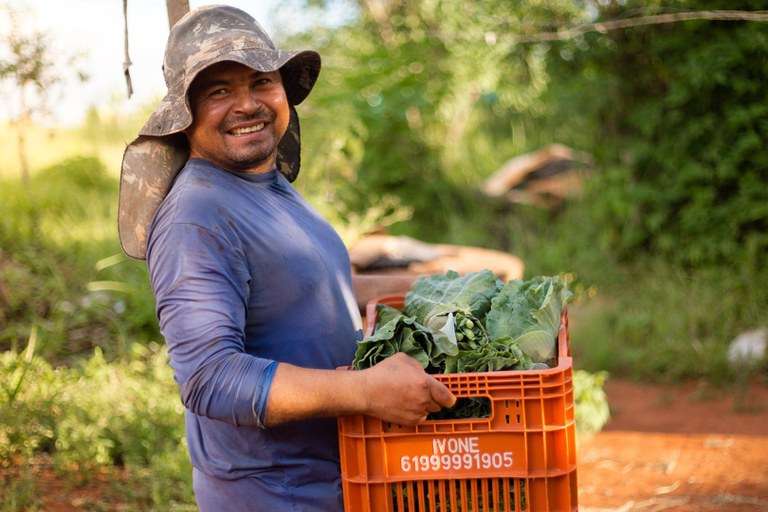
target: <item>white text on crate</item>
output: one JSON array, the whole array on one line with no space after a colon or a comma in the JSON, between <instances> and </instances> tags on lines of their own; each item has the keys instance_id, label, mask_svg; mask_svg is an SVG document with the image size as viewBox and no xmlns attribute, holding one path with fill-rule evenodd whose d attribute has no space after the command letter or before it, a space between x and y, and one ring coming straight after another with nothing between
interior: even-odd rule
<instances>
[{"instance_id":1,"label":"white text on crate","mask_svg":"<svg viewBox=\"0 0 768 512\"><path fill-rule=\"evenodd\" d=\"M514 464L513 451L502 451L486 452L481 449L479 437L458 437L456 438L437 438L432 440L432 454L414 455L403 455L400 459L400 469L404 472L429 472L462 470L471 471L481 469L494 469L511 468Z\"/></svg>"}]
</instances>

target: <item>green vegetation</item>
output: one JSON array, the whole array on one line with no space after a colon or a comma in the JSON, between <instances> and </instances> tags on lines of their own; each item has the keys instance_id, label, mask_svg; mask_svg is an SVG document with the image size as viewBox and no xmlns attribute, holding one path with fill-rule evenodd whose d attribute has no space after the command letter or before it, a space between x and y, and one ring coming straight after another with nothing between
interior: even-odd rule
<instances>
[{"instance_id":1,"label":"green vegetation","mask_svg":"<svg viewBox=\"0 0 768 512\"><path fill-rule=\"evenodd\" d=\"M34 336L24 352L5 351L0 358L1 389L0 398L0 471L26 464L43 456L51 458L54 470L73 486L88 484L104 468L120 480L131 481L131 506L143 509L167 510L174 504L192 503L191 468L186 450L182 417L183 411L164 351L155 343L147 345L131 344L124 360L108 362L98 347L89 357L82 357L77 365L56 368L35 353ZM18 495L18 480L0 480L0 494ZM116 488L112 493L116 503L124 502L126 495ZM34 485L31 479L21 479L27 486Z\"/></svg>"},{"instance_id":2,"label":"green vegetation","mask_svg":"<svg viewBox=\"0 0 768 512\"><path fill-rule=\"evenodd\" d=\"M586 149L595 154L603 171L593 205L605 244L625 259L639 251L662 255L668 260L690 268L711 265L740 265L749 260L763 268L768 262L768 188L765 183L768 158L763 143L768 135L763 87L768 71L764 65L754 65L768 49L768 27L762 23L693 22L681 24L654 26L604 34L593 33L554 47L563 57L551 60L552 73L572 77L567 86L561 82L551 93L570 94L569 110L576 104L589 119L601 119L579 134ZM667 2L628 1L623 7L612 3L602 9L603 17L618 18L641 9L659 10ZM717 9L723 4L708 0L674 2L676 10ZM763 9L762 1L729 2L729 9ZM578 135L563 111L564 130Z\"/></svg>"},{"instance_id":3,"label":"green vegetation","mask_svg":"<svg viewBox=\"0 0 768 512\"><path fill-rule=\"evenodd\" d=\"M562 311L572 294L568 291L566 282L560 277L538 276L525 281L513 280L504 285L493 299L487 319L488 335L495 340L508 339L510 343L519 345L522 351L535 363L553 363L556 356L556 341L560 328Z\"/></svg>"},{"instance_id":4,"label":"green vegetation","mask_svg":"<svg viewBox=\"0 0 768 512\"><path fill-rule=\"evenodd\" d=\"M313 28L295 37L292 46L312 45L322 52L325 65L317 88L301 108L305 165L297 185L348 241L379 225L429 241L478 245L514 252L526 262L526 276L566 273L574 298L569 310L576 365L584 369L649 380L702 379L722 386L744 378L726 364L727 343L741 331L768 324L768 155L762 143L768 134L763 88L768 72L761 55L768 49L768 24L700 21L588 34L558 43L517 44L512 37L585 22L661 12L716 8L716 2L705 0L598 2L530 2L441 0L390 3L386 15L367 9L377 2L358 2L359 16L340 28ZM53 471L73 487L104 480L113 482L94 509L187 510L192 500L178 393L162 348L144 264L122 257L116 235L117 168L123 144L132 138L147 111L126 118L92 110L82 128L68 130L28 129L30 181L21 185L17 164L9 157L0 169L0 496L0 511L40 509L39 471ZM581 198L552 211L492 202L478 194L476 186L509 158L551 142L561 142L593 155L595 168ZM600 388L605 375L576 372L577 391L584 406L576 411L582 424L601 424L607 412L601 405ZM2 154L15 155L13 138L0 136ZM728 8L758 9L761 2L743 0Z\"/></svg>"},{"instance_id":5,"label":"green vegetation","mask_svg":"<svg viewBox=\"0 0 768 512\"><path fill-rule=\"evenodd\" d=\"M376 329L372 335L359 342L353 363L356 369L368 368L398 352L404 352L418 360L428 373L447 373L502 370L507 369L528 369L532 362L508 336L498 340L490 338L486 327L486 316L491 308L491 301L503 286L491 271L485 270L461 276L452 270L444 275L422 277L416 281L406 296L403 312L381 304L377 309Z\"/></svg>"},{"instance_id":6,"label":"green vegetation","mask_svg":"<svg viewBox=\"0 0 768 512\"><path fill-rule=\"evenodd\" d=\"M103 165L94 158L77 157L35 173L26 187L16 180L5 180L0 188L0 349L22 349L32 327L38 329L38 352L47 359L60 363L74 361L99 346L110 360L123 356L130 342L145 342L158 339L153 301L143 263L128 260L121 255L116 236L116 211L117 181L107 174Z\"/></svg>"}]
</instances>

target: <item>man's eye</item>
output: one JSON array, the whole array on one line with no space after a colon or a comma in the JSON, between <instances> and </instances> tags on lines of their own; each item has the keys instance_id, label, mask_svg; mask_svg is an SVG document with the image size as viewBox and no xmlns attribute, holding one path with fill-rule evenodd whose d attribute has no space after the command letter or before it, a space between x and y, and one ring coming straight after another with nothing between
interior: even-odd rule
<instances>
[{"instance_id":1,"label":"man's eye","mask_svg":"<svg viewBox=\"0 0 768 512\"><path fill-rule=\"evenodd\" d=\"M268 77L264 77L256 80L255 84L258 85L264 85L268 84L272 82L272 79Z\"/></svg>"},{"instance_id":2,"label":"man's eye","mask_svg":"<svg viewBox=\"0 0 768 512\"><path fill-rule=\"evenodd\" d=\"M227 90L223 88L219 88L214 90L210 92L209 96L212 97L222 96L226 94Z\"/></svg>"}]
</instances>

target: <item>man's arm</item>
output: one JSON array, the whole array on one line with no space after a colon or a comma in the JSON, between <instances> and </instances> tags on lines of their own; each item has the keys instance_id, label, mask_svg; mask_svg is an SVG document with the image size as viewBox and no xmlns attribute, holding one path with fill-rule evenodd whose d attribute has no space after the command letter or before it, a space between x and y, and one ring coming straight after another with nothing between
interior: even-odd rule
<instances>
[{"instance_id":1,"label":"man's arm","mask_svg":"<svg viewBox=\"0 0 768 512\"><path fill-rule=\"evenodd\" d=\"M279 364L270 389L264 423L269 427L285 422L313 417L327 417L356 414L367 414L396 424L412 425L424 420L429 412L436 412L445 407L452 407L457 400L444 385L426 373L417 361L403 353L399 353L368 369L357 371L306 369L284 363Z\"/></svg>"},{"instance_id":2,"label":"man's arm","mask_svg":"<svg viewBox=\"0 0 768 512\"><path fill-rule=\"evenodd\" d=\"M428 412L452 405L455 400L446 387L424 372L419 363L404 354L398 354L371 369L360 371L342 371L306 369L253 356L244 352L244 335L247 274L242 262L219 236L196 225L182 224L154 233L150 240L148 264L156 298L161 328L169 346L169 354L184 405L195 414L234 424L264 427L300 419L348 414L370 414L395 423L412 424L424 418Z\"/></svg>"},{"instance_id":3,"label":"man's arm","mask_svg":"<svg viewBox=\"0 0 768 512\"><path fill-rule=\"evenodd\" d=\"M395 274L390 275L386 274L373 274L369 275L353 274L352 280L355 296L359 307L361 311L365 309L367 303L371 300L378 297L389 295L405 294L409 289L413 283L419 276L417 275Z\"/></svg>"},{"instance_id":4,"label":"man's arm","mask_svg":"<svg viewBox=\"0 0 768 512\"><path fill-rule=\"evenodd\" d=\"M402 353L398 353L373 367L362 371L315 370L297 367L283 362L278 365L268 397L265 418L266 427L273 426L284 422L314 417L326 417L356 414L366 414L397 424L412 425L424 420L429 412L436 412L445 407L453 406L456 399L444 385L426 373L416 360ZM406 293L419 275L362 275L356 274L351 277L358 306L362 310L370 300L381 296Z\"/></svg>"},{"instance_id":5,"label":"man's arm","mask_svg":"<svg viewBox=\"0 0 768 512\"><path fill-rule=\"evenodd\" d=\"M195 414L236 425L263 426L264 406L276 368L275 361L250 355L244 350L247 294L249 276L242 259L222 236L195 224L173 223L152 232L149 241L147 260L161 331L166 341L171 364L184 406Z\"/></svg>"}]
</instances>

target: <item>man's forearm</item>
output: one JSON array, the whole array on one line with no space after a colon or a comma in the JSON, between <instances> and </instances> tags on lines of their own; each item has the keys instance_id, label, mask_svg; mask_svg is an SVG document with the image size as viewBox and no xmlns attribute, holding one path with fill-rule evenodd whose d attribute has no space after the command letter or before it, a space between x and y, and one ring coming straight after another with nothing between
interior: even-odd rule
<instances>
[{"instance_id":1,"label":"man's forearm","mask_svg":"<svg viewBox=\"0 0 768 512\"><path fill-rule=\"evenodd\" d=\"M456 399L446 387L424 371L419 362L403 353L397 353L371 368L358 371L316 370L303 368L279 362L267 400L265 426L272 427L286 422L316 417L327 417L357 414L365 414L398 424L411 425L424 420L429 412L435 412L454 405Z\"/></svg>"},{"instance_id":2,"label":"man's forearm","mask_svg":"<svg viewBox=\"0 0 768 512\"><path fill-rule=\"evenodd\" d=\"M265 426L271 427L285 422L315 417L330 417L354 414L363 414L367 412L367 402L364 390L365 380L364 373L357 371L323 370L303 368L281 362L276 370L268 397L265 419Z\"/></svg>"}]
</instances>

